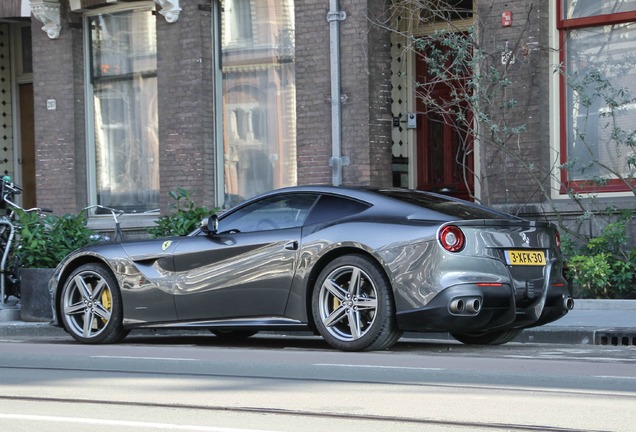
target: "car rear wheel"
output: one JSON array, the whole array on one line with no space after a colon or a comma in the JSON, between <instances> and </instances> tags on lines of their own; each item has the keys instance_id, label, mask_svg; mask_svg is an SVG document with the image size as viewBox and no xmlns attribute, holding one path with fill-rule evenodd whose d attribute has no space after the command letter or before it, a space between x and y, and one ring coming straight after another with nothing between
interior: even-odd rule
<instances>
[{"instance_id":1,"label":"car rear wheel","mask_svg":"<svg viewBox=\"0 0 636 432\"><path fill-rule=\"evenodd\" d=\"M312 311L317 330L328 343L335 348L347 351L365 351L386 349L395 343L401 335L396 323L392 291L386 275L376 263L361 255L345 255L334 260L322 270L315 285L312 297Z\"/></svg>"},{"instance_id":2,"label":"car rear wheel","mask_svg":"<svg viewBox=\"0 0 636 432\"><path fill-rule=\"evenodd\" d=\"M121 295L116 280L108 268L102 264L91 263L81 266L74 271L66 281L63 287L60 300L60 308L63 324L67 332L75 339L80 342L93 344L118 342L126 336L127 332L123 327L123 311Z\"/></svg>"},{"instance_id":3,"label":"car rear wheel","mask_svg":"<svg viewBox=\"0 0 636 432\"><path fill-rule=\"evenodd\" d=\"M501 345L513 341L522 331L522 329L510 329L506 330L488 332L464 333L460 334L452 333L451 335L456 339L464 344L487 345Z\"/></svg>"}]
</instances>

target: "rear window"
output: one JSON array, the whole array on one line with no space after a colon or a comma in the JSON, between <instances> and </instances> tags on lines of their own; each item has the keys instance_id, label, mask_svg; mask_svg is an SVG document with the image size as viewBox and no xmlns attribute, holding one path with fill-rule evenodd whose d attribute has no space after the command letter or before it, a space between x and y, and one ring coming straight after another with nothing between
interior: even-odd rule
<instances>
[{"instance_id":1,"label":"rear window","mask_svg":"<svg viewBox=\"0 0 636 432\"><path fill-rule=\"evenodd\" d=\"M504 218L511 219L516 218L508 214L476 204L465 201L457 200L453 198L428 193L409 190L378 190L377 192L382 195L410 204L444 214L448 215L454 218L466 220L475 219L499 219Z\"/></svg>"},{"instance_id":2,"label":"rear window","mask_svg":"<svg viewBox=\"0 0 636 432\"><path fill-rule=\"evenodd\" d=\"M361 212L369 208L368 204L354 200L342 197L329 195L323 195L312 209L305 222L306 225L344 218Z\"/></svg>"}]
</instances>

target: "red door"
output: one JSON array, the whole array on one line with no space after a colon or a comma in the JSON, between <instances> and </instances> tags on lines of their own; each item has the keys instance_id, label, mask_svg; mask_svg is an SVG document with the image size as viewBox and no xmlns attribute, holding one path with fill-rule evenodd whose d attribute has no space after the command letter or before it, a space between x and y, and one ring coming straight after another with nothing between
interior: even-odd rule
<instances>
[{"instance_id":1,"label":"red door","mask_svg":"<svg viewBox=\"0 0 636 432\"><path fill-rule=\"evenodd\" d=\"M472 116L465 102L453 100L452 94L465 86L465 80L445 80L431 77L428 73L426 64L423 56L418 54L416 62L417 81L423 85L416 90L419 94L416 98L416 108L418 113L417 126L417 189L442 193L465 199L472 199L474 179ZM423 92L432 99L433 103L426 104L421 96Z\"/></svg>"}]
</instances>

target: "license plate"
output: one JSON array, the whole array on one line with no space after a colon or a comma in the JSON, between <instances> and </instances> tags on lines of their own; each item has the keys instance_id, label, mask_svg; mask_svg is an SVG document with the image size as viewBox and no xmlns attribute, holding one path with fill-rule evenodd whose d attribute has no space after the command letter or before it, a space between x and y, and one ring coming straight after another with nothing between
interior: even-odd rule
<instances>
[{"instance_id":1,"label":"license plate","mask_svg":"<svg viewBox=\"0 0 636 432\"><path fill-rule=\"evenodd\" d=\"M537 251L515 250L506 250L505 253L506 261L508 265L519 266L545 266L546 264L545 254L544 251Z\"/></svg>"}]
</instances>

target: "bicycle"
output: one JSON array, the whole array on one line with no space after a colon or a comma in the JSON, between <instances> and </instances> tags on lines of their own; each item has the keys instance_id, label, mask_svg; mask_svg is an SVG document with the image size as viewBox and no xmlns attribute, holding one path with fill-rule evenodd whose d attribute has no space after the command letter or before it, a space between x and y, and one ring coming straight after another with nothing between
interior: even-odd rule
<instances>
[{"instance_id":1,"label":"bicycle","mask_svg":"<svg viewBox=\"0 0 636 432\"><path fill-rule=\"evenodd\" d=\"M17 211L30 212L36 212L40 214L44 212L51 212L53 210L35 207L28 209L23 208L15 202L15 196L20 195L24 189L14 183L9 176L4 176L0 181L0 249L2 256L0 263L0 308L7 306L9 302L9 298L13 297L18 300L20 299L20 279L17 272L19 265L17 256L12 254L15 246L16 234L19 228L19 224Z\"/></svg>"}]
</instances>

